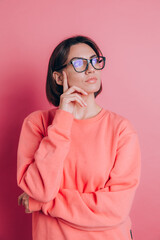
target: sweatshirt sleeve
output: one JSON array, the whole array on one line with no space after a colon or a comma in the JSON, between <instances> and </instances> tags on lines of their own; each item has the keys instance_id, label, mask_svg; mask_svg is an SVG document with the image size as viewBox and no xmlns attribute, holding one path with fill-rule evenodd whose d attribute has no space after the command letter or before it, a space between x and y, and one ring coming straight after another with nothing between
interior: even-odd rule
<instances>
[{"instance_id":1,"label":"sweatshirt sleeve","mask_svg":"<svg viewBox=\"0 0 160 240\"><path fill-rule=\"evenodd\" d=\"M137 187L139 183L140 173L140 162L141 156L139 142L137 134L133 131L129 131L124 129L119 133L119 137L114 165L110 173L110 176L103 189L93 192L86 193L81 193L74 189L64 189L60 190L54 200L44 204L36 203L35 199L30 199L30 204L29 202L30 209L35 210L33 209L41 210L44 214L59 218L60 220L73 227L79 229L87 231L102 231L107 229L112 228L124 222L127 218L129 214Z\"/></svg>"},{"instance_id":2,"label":"sweatshirt sleeve","mask_svg":"<svg viewBox=\"0 0 160 240\"><path fill-rule=\"evenodd\" d=\"M17 183L19 187L31 197L36 200L42 202L48 202L56 196L59 190L60 185L63 171L63 163L69 151L70 145L70 136L72 123L74 118L72 114L68 112L61 109L57 109L51 125L47 129L47 133L44 137L44 123L42 119L42 113L38 111L31 114L24 120L21 131L18 148L17 155Z\"/></svg>"}]
</instances>

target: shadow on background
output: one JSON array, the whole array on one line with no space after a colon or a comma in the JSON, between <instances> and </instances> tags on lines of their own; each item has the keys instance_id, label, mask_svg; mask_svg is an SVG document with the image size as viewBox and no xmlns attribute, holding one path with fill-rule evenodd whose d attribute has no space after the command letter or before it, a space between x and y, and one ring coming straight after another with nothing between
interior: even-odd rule
<instances>
[{"instance_id":1,"label":"shadow on background","mask_svg":"<svg viewBox=\"0 0 160 240\"><path fill-rule=\"evenodd\" d=\"M34 78L33 74L27 74L22 72L17 74L11 75L6 78L6 80L8 83L2 97L1 102L6 103L3 106L5 114L0 119L2 127L0 137L3 144L0 148L0 154L1 158L0 165L0 181L1 185L0 210L0 240L28 240L32 239L31 234L31 221L32 215L24 212L24 206L18 206L18 196L23 192L17 185L16 170L17 172L17 149L20 131L24 118L30 113L35 110L37 105L36 96L36 89L34 85L35 78ZM30 80L28 83L28 78ZM33 83L31 87L32 81Z\"/></svg>"}]
</instances>

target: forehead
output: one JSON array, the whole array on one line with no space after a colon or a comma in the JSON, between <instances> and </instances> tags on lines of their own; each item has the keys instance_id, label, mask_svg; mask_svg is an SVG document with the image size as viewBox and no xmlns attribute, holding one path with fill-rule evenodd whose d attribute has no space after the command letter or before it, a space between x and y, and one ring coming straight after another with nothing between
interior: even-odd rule
<instances>
[{"instance_id":1,"label":"forehead","mask_svg":"<svg viewBox=\"0 0 160 240\"><path fill-rule=\"evenodd\" d=\"M78 43L78 44L71 46L70 49L68 57L69 60L75 57L78 57L89 58L94 55L96 55L95 51L88 45L84 43Z\"/></svg>"}]
</instances>

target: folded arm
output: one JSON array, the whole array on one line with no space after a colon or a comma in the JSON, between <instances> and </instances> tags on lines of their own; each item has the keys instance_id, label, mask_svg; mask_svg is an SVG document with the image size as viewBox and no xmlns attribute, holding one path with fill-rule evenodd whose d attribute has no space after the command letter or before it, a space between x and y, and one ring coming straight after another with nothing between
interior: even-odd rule
<instances>
[{"instance_id":1,"label":"folded arm","mask_svg":"<svg viewBox=\"0 0 160 240\"><path fill-rule=\"evenodd\" d=\"M117 148L117 152L114 165L110 173L110 178L106 183L103 189L93 192L86 193L81 193L74 189L61 189L58 193L55 199L49 202L44 204L37 201L31 198L29 200L29 206L30 210L35 211L41 210L44 214L59 218L60 219L75 228L84 230L89 231L102 231L107 228L111 228L117 225L122 223L128 217L132 204L136 189L139 183L140 171L140 151L138 138L136 132L131 132L126 134L124 129L120 135Z\"/></svg>"}]
</instances>

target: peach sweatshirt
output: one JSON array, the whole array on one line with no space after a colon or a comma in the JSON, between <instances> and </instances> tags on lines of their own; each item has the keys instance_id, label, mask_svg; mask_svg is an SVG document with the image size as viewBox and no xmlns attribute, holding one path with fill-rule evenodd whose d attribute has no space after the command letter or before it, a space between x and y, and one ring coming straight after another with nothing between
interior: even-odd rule
<instances>
[{"instance_id":1,"label":"peach sweatshirt","mask_svg":"<svg viewBox=\"0 0 160 240\"><path fill-rule=\"evenodd\" d=\"M136 190L139 183L140 173L140 161L141 157L138 137L136 131L127 119L117 114L103 108L97 115L91 118L78 120L74 118L73 114L58 108L56 108L46 111L37 111L32 113L28 116L24 120L20 136L18 150L17 173L17 182L19 187L30 196L29 201L29 207L32 212L32 230L33 240L127 240L132 239L131 224L129 214Z\"/></svg>"}]
</instances>

